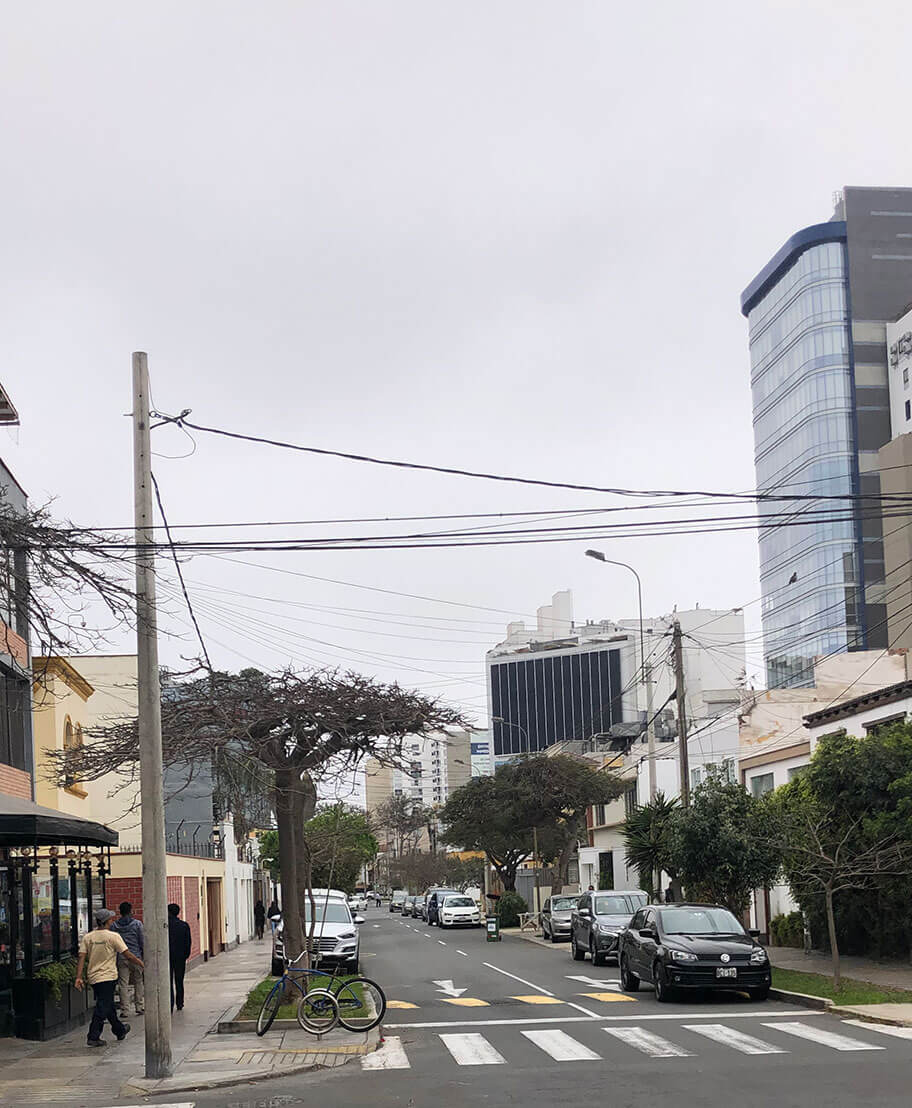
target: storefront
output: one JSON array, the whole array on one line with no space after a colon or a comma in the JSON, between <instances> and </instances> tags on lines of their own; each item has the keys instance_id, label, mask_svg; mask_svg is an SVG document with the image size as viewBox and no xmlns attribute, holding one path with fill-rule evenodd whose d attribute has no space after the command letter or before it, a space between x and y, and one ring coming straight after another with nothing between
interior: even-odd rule
<instances>
[{"instance_id":1,"label":"storefront","mask_svg":"<svg viewBox=\"0 0 912 1108\"><path fill-rule=\"evenodd\" d=\"M40 806L20 798L0 794L0 1035L45 1040L86 1022L91 1003L91 992L74 989L75 959L82 936L90 929L94 911L105 904L105 876L110 870L110 847L117 844L118 834L103 825Z\"/></svg>"}]
</instances>

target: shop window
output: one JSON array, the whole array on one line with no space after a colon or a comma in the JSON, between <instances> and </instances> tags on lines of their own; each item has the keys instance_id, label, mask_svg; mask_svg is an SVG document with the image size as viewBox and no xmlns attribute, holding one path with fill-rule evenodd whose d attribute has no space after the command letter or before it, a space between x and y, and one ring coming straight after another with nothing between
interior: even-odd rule
<instances>
[{"instance_id":1,"label":"shop window","mask_svg":"<svg viewBox=\"0 0 912 1108\"><path fill-rule=\"evenodd\" d=\"M54 953L53 886L49 861L45 859L40 862L37 872L32 874L32 917L33 961L37 963L51 959Z\"/></svg>"},{"instance_id":2,"label":"shop window","mask_svg":"<svg viewBox=\"0 0 912 1108\"><path fill-rule=\"evenodd\" d=\"M61 955L65 954L72 949L74 937L73 932L73 909L71 883L70 878L61 874L58 878L60 949Z\"/></svg>"}]
</instances>

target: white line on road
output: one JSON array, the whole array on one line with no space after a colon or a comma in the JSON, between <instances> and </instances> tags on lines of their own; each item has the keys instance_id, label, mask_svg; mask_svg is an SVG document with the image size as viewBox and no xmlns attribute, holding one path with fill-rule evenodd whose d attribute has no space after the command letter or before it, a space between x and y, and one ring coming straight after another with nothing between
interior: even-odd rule
<instances>
[{"instance_id":1,"label":"white line on road","mask_svg":"<svg viewBox=\"0 0 912 1108\"><path fill-rule=\"evenodd\" d=\"M616 1028L603 1028L606 1032L633 1047L654 1058L677 1057L688 1057L692 1056L691 1052L641 1027L620 1027Z\"/></svg>"},{"instance_id":2,"label":"white line on road","mask_svg":"<svg viewBox=\"0 0 912 1108\"><path fill-rule=\"evenodd\" d=\"M391 1036L386 1038L378 1050L362 1057L362 1068L368 1070L397 1069L405 1069L410 1068L410 1064L399 1037Z\"/></svg>"},{"instance_id":3,"label":"white line on road","mask_svg":"<svg viewBox=\"0 0 912 1108\"><path fill-rule=\"evenodd\" d=\"M603 980L581 975L565 975L567 979L602 988L618 990L620 987L620 982L615 980Z\"/></svg>"},{"instance_id":4,"label":"white line on road","mask_svg":"<svg viewBox=\"0 0 912 1108\"><path fill-rule=\"evenodd\" d=\"M437 940L438 944L446 946L447 944L446 942L441 940Z\"/></svg>"},{"instance_id":5,"label":"white line on road","mask_svg":"<svg viewBox=\"0 0 912 1108\"><path fill-rule=\"evenodd\" d=\"M389 1030L450 1027L519 1025L595 1022L592 1017L582 1016L562 1016L549 1018L528 1018L458 1021L400 1023L383 1025ZM737 1018L762 1019L765 1014L756 1011L740 1012L731 1011L698 1013L688 1011L685 1016L682 1012L637 1015L638 1022L690 1019L729 1019ZM598 1023L616 1022L630 1022L630 1014L623 1016L598 1016ZM822 1011L801 1011L802 1019L827 1014ZM792 1013L786 1012L782 1015L788 1015Z\"/></svg>"},{"instance_id":6,"label":"white line on road","mask_svg":"<svg viewBox=\"0 0 912 1108\"><path fill-rule=\"evenodd\" d=\"M470 956L467 953L457 949L456 953L462 956L466 957Z\"/></svg>"},{"instance_id":7,"label":"white line on road","mask_svg":"<svg viewBox=\"0 0 912 1108\"><path fill-rule=\"evenodd\" d=\"M702 1035L714 1041L748 1055L760 1055L780 1053L789 1053L786 1049L768 1043L721 1024L706 1024L702 1025L684 1024L684 1028Z\"/></svg>"},{"instance_id":8,"label":"white line on road","mask_svg":"<svg viewBox=\"0 0 912 1108\"><path fill-rule=\"evenodd\" d=\"M506 971L486 962L483 965L522 983L536 990L542 994L549 996L554 996L554 993L534 983Z\"/></svg>"},{"instance_id":9,"label":"white line on road","mask_svg":"<svg viewBox=\"0 0 912 1108\"><path fill-rule=\"evenodd\" d=\"M577 1010L594 1019L601 1019L600 1015L574 1002L566 1001L567 1005Z\"/></svg>"},{"instance_id":10,"label":"white line on road","mask_svg":"<svg viewBox=\"0 0 912 1108\"><path fill-rule=\"evenodd\" d=\"M843 1023L896 1037L907 1039L912 1039L912 1027L877 1024L857 1019L850 1019L842 1021Z\"/></svg>"},{"instance_id":11,"label":"white line on road","mask_svg":"<svg viewBox=\"0 0 912 1108\"><path fill-rule=\"evenodd\" d=\"M567 1061L600 1060L600 1055L590 1049L560 1030L527 1030L520 1033L532 1042L556 1061Z\"/></svg>"},{"instance_id":12,"label":"white line on road","mask_svg":"<svg viewBox=\"0 0 912 1108\"><path fill-rule=\"evenodd\" d=\"M800 1022L790 1022L786 1023L765 1023L764 1026L821 1044L840 1051L858 1051L881 1050L886 1048L881 1046L867 1043L831 1032L819 1027L808 1026Z\"/></svg>"},{"instance_id":13,"label":"white line on road","mask_svg":"<svg viewBox=\"0 0 912 1108\"><path fill-rule=\"evenodd\" d=\"M454 1059L460 1066L471 1065L481 1065L506 1064L506 1060L481 1034L453 1034L439 1036Z\"/></svg>"}]
</instances>

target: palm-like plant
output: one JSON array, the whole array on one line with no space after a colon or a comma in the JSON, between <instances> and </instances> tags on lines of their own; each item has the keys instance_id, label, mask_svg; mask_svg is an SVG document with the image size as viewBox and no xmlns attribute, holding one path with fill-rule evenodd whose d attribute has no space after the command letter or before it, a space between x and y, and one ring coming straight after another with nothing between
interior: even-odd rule
<instances>
[{"instance_id":1,"label":"palm-like plant","mask_svg":"<svg viewBox=\"0 0 912 1108\"><path fill-rule=\"evenodd\" d=\"M646 804L638 807L626 818L623 829L627 865L636 868L640 876L641 887L649 891L654 898L657 894L656 878L664 870L674 882L678 878L673 857L673 826L680 805L675 798L667 799L662 792L657 792L655 798Z\"/></svg>"}]
</instances>

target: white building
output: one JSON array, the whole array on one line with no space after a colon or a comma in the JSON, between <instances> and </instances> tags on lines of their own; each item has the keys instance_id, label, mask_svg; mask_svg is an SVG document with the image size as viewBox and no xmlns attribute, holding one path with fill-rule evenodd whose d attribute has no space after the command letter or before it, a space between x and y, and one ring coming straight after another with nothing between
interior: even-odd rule
<instances>
[{"instance_id":1,"label":"white building","mask_svg":"<svg viewBox=\"0 0 912 1108\"><path fill-rule=\"evenodd\" d=\"M891 435L893 439L902 434L912 431L912 305L908 310L895 321L887 324L887 341L889 365L889 374L888 378L890 409Z\"/></svg>"}]
</instances>

